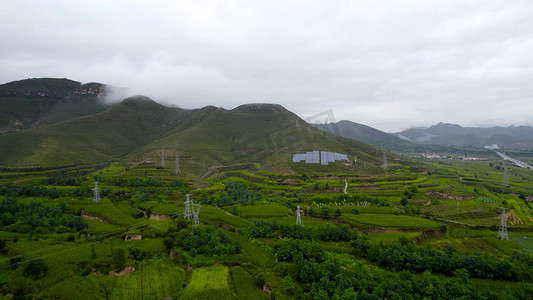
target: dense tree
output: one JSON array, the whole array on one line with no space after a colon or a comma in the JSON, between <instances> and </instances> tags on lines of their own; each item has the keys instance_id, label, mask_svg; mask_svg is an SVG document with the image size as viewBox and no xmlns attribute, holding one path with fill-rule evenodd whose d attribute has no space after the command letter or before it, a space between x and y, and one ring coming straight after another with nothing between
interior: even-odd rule
<instances>
[{"instance_id":1,"label":"dense tree","mask_svg":"<svg viewBox=\"0 0 533 300\"><path fill-rule=\"evenodd\" d=\"M175 245L182 246L185 250L189 250L192 255L201 254L214 254L218 255L225 254L235 254L240 253L241 249L240 243L234 242L229 235L225 233L220 229L216 229L212 226L207 226L203 227L196 227L191 230L186 229L182 229L179 233L175 241Z\"/></svg>"},{"instance_id":2,"label":"dense tree","mask_svg":"<svg viewBox=\"0 0 533 300\"><path fill-rule=\"evenodd\" d=\"M27 233L32 230L39 227L45 228L51 230L55 230L61 228L69 228L66 230L80 231L88 227L81 217L66 212L66 206L63 202L55 206L45 206L40 203L32 202L26 205L17 203L16 200L10 198L5 200L0 203L0 228L4 230L23 233Z\"/></svg>"},{"instance_id":3,"label":"dense tree","mask_svg":"<svg viewBox=\"0 0 533 300\"><path fill-rule=\"evenodd\" d=\"M24 269L24 276L36 279L43 277L48 269L48 267L47 267L42 259L38 258L39 259L30 260Z\"/></svg>"},{"instance_id":4,"label":"dense tree","mask_svg":"<svg viewBox=\"0 0 533 300\"><path fill-rule=\"evenodd\" d=\"M126 264L126 253L124 249L122 248L114 248L112 252L112 264L114 269L120 270L124 269L124 268Z\"/></svg>"}]
</instances>

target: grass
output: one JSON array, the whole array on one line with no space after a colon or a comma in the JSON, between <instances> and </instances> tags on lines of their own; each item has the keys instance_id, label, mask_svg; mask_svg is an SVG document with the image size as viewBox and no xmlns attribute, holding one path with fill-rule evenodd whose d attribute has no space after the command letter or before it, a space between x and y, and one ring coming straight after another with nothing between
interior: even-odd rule
<instances>
[{"instance_id":1,"label":"grass","mask_svg":"<svg viewBox=\"0 0 533 300\"><path fill-rule=\"evenodd\" d=\"M396 242L401 237L405 237L409 239L413 239L420 235L422 233L418 232L368 232L368 237L371 242L376 242L376 243L380 241L389 242Z\"/></svg>"},{"instance_id":2,"label":"grass","mask_svg":"<svg viewBox=\"0 0 533 300\"><path fill-rule=\"evenodd\" d=\"M98 217L112 224L120 225L125 226L133 225L137 223L142 222L142 219L135 219L130 215L125 213L120 209L115 206L109 199L103 198L100 203L93 203L91 199L80 199L68 202L69 207L74 209L79 208L86 214Z\"/></svg>"},{"instance_id":3,"label":"grass","mask_svg":"<svg viewBox=\"0 0 533 300\"><path fill-rule=\"evenodd\" d=\"M263 300L269 299L264 292L259 288L255 282L255 279L245 270L241 267L238 266L231 268L231 277L234 289L238 299Z\"/></svg>"},{"instance_id":4,"label":"grass","mask_svg":"<svg viewBox=\"0 0 533 300\"><path fill-rule=\"evenodd\" d=\"M214 266L210 267L198 268L192 271L192 276L189 284L185 288L180 298L181 300L192 299L196 300L197 299L232 299L230 288L228 282L228 268L224 266Z\"/></svg>"},{"instance_id":5,"label":"grass","mask_svg":"<svg viewBox=\"0 0 533 300\"><path fill-rule=\"evenodd\" d=\"M199 217L201 222L207 221L211 223L221 222L232 226L241 228L242 227L246 227L250 225L248 221L239 216L235 216L220 208L213 206L207 205L203 205L201 209Z\"/></svg>"},{"instance_id":6,"label":"grass","mask_svg":"<svg viewBox=\"0 0 533 300\"><path fill-rule=\"evenodd\" d=\"M247 218L253 217L254 218L282 217L289 216L293 214L291 210L285 206L277 203L271 203L264 205L255 205L237 206L236 208L238 215Z\"/></svg>"}]
</instances>

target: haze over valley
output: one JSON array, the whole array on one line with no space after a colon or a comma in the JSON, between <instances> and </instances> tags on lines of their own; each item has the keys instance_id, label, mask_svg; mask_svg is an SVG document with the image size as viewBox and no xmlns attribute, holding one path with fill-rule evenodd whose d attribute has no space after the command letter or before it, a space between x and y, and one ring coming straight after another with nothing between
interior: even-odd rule
<instances>
[{"instance_id":1,"label":"haze over valley","mask_svg":"<svg viewBox=\"0 0 533 300\"><path fill-rule=\"evenodd\" d=\"M492 1L261 1L22 1L6 0L0 10L0 260L0 299L282 299L531 299L533 292L533 107L531 84L533 80L533 2L524 0Z\"/></svg>"}]
</instances>

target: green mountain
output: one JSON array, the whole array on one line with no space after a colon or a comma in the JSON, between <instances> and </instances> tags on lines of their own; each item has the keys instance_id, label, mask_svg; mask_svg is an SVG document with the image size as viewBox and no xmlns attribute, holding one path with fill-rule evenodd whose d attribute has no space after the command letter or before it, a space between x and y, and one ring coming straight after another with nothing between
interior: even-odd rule
<instances>
[{"instance_id":1,"label":"green mountain","mask_svg":"<svg viewBox=\"0 0 533 300\"><path fill-rule=\"evenodd\" d=\"M143 147L131 155L131 159L157 160L162 148L172 157L179 154L187 169L194 173L200 173L224 166L258 163L264 168L281 171L290 171L290 167L298 169L305 163L291 164L292 154L316 150L330 151L344 153L352 157L356 155L359 159L376 165L380 164L381 151L366 144L326 133L311 126L289 111L279 105L273 104L246 104L231 110L209 107L193 112L198 122L188 127L180 126L166 136Z\"/></svg>"},{"instance_id":2,"label":"green mountain","mask_svg":"<svg viewBox=\"0 0 533 300\"><path fill-rule=\"evenodd\" d=\"M3 98L9 105L2 112L21 124L19 129L0 133L0 143L3 147L0 157L0 165L7 167L48 167L100 163L115 160L133 163L159 162L163 150L170 166L177 155L181 157L180 167L186 172L198 175L203 175L225 168L250 168L259 167L277 171L334 170L342 170L341 164L333 164L329 167L292 162L293 154L319 150L343 153L352 159L355 155L370 170L380 167L382 151L361 142L333 135L315 128L281 106L274 104L246 104L231 110L210 106L199 109L187 110L174 107L165 107L144 96L130 97L113 106L101 106L98 97L106 90L99 84L81 85L77 82L64 79L37 79L10 83L2 86ZM5 122L5 128L13 129L13 125Z\"/></svg>"},{"instance_id":3,"label":"green mountain","mask_svg":"<svg viewBox=\"0 0 533 300\"><path fill-rule=\"evenodd\" d=\"M96 83L82 84L78 82L66 79L58 79L44 78L42 79L29 79L7 83L0 86L0 132L15 131L52 124L103 111L109 108L112 105L104 103L103 98L107 93L105 85Z\"/></svg>"},{"instance_id":4,"label":"green mountain","mask_svg":"<svg viewBox=\"0 0 533 300\"><path fill-rule=\"evenodd\" d=\"M121 157L156 139L171 128L172 123L179 119L181 110L173 108L167 108L145 97L133 97L125 100L106 111L47 126L14 132L5 133L0 135L0 143L5 146L0 155L0 164L6 166L48 166L97 163Z\"/></svg>"},{"instance_id":5,"label":"green mountain","mask_svg":"<svg viewBox=\"0 0 533 300\"><path fill-rule=\"evenodd\" d=\"M498 144L500 147L508 149L524 149L528 150L533 149L533 127L529 126L489 127L491 128L465 127L454 124L439 123L428 128L411 128L401 132L394 133L394 135L406 141L422 144L449 145L452 146L467 146L482 147L487 145Z\"/></svg>"},{"instance_id":6,"label":"green mountain","mask_svg":"<svg viewBox=\"0 0 533 300\"><path fill-rule=\"evenodd\" d=\"M384 147L385 149L398 150L398 151L412 148L412 143L403 140L397 137L366 125L356 123L349 121L343 120L336 123L322 124L311 124L315 127L327 132L363 142L378 147Z\"/></svg>"}]
</instances>

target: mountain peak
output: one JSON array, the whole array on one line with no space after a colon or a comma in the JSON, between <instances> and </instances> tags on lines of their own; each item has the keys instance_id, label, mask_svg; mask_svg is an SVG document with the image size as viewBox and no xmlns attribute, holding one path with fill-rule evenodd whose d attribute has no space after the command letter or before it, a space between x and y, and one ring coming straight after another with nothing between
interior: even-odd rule
<instances>
[{"instance_id":1,"label":"mountain peak","mask_svg":"<svg viewBox=\"0 0 533 300\"><path fill-rule=\"evenodd\" d=\"M147 96L139 95L135 95L137 96L132 96L124 99L122 102L122 104L127 105L146 104L159 104Z\"/></svg>"},{"instance_id":2,"label":"mountain peak","mask_svg":"<svg viewBox=\"0 0 533 300\"><path fill-rule=\"evenodd\" d=\"M278 104L264 103L250 103L252 104L247 104L241 105L235 108L234 111L247 112L283 112L287 110L283 107L284 106Z\"/></svg>"}]
</instances>

